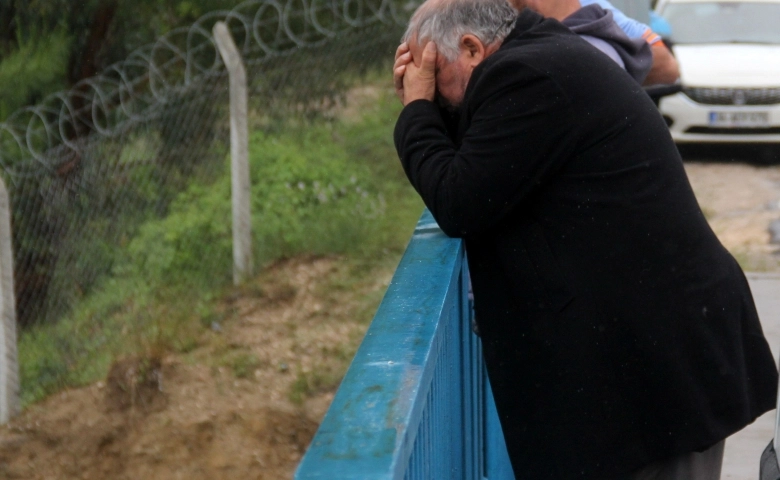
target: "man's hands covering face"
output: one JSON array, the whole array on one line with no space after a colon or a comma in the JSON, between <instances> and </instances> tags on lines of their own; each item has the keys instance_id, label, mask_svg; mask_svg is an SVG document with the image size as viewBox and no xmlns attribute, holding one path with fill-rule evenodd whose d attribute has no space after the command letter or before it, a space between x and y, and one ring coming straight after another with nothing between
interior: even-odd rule
<instances>
[{"instance_id":1,"label":"man's hands covering face","mask_svg":"<svg viewBox=\"0 0 780 480\"><path fill-rule=\"evenodd\" d=\"M436 70L437 50L434 42L428 41L423 51L419 68L413 63L411 51L407 43L403 43L397 48L393 73L396 93L404 106L415 100L422 99L433 101L435 96L436 88Z\"/></svg>"}]
</instances>

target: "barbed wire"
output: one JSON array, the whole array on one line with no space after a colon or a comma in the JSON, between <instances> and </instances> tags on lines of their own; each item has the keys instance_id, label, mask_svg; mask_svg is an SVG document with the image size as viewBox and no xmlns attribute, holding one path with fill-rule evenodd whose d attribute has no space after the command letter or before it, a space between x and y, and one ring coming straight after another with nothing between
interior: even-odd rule
<instances>
[{"instance_id":1,"label":"barbed wire","mask_svg":"<svg viewBox=\"0 0 780 480\"><path fill-rule=\"evenodd\" d=\"M189 27L176 29L161 37L155 42L135 50L124 61L111 65L100 75L83 80L70 89L50 95L37 105L24 108L12 114L0 126L0 167L13 182L17 178L56 171L69 156L81 157L84 135L94 134L110 138L118 135L131 123L146 122L159 115L175 93L225 71L212 34L212 27L218 21L224 21L228 26L248 66L258 65L272 58L288 55L302 48L314 47L350 30L378 23L402 25L417 3L413 1L402 3L398 0L247 0L231 10L208 13Z\"/></svg>"},{"instance_id":2,"label":"barbed wire","mask_svg":"<svg viewBox=\"0 0 780 480\"><path fill-rule=\"evenodd\" d=\"M40 104L17 111L0 125L0 172L7 181L11 198L17 314L22 327L57 322L116 272L117 259L127 254L126 247L148 220L165 218L172 201L192 183L214 178L224 171L229 144L228 77L211 32L216 21L226 22L247 66L252 128L277 133L294 118L330 118L358 76L389 60L415 2L403 4L398 0L248 0L229 10L208 13L187 28L179 28L132 52L125 60L110 66L100 75L81 81L71 89L48 96ZM77 351L84 346L72 345L66 348ZM64 337L61 345L71 345Z\"/></svg>"}]
</instances>

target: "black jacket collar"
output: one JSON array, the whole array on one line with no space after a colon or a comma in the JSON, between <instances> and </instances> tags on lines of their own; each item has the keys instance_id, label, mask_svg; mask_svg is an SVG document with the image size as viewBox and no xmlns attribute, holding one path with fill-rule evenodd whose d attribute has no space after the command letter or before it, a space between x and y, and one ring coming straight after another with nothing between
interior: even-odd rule
<instances>
[{"instance_id":1,"label":"black jacket collar","mask_svg":"<svg viewBox=\"0 0 780 480\"><path fill-rule=\"evenodd\" d=\"M502 46L507 44L512 40L519 37L532 28L544 21L544 17L537 13L525 7L518 15L514 28L504 40Z\"/></svg>"}]
</instances>

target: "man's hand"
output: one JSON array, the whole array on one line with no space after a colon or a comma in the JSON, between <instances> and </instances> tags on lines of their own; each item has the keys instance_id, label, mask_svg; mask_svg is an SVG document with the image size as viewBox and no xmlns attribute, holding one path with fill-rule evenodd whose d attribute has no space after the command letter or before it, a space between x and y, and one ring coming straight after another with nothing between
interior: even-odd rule
<instances>
[{"instance_id":1,"label":"man's hand","mask_svg":"<svg viewBox=\"0 0 780 480\"><path fill-rule=\"evenodd\" d=\"M404 104L404 93L403 80L407 64L412 62L411 52L407 43L403 42L396 50L395 61L393 69L394 86L397 95L402 104Z\"/></svg>"},{"instance_id":2,"label":"man's hand","mask_svg":"<svg viewBox=\"0 0 780 480\"><path fill-rule=\"evenodd\" d=\"M435 43L429 41L424 48L419 68L414 64L409 46L405 43L398 47L394 67L394 82L396 93L404 106L418 99L434 100L436 88L436 80L435 76L436 70L437 51Z\"/></svg>"}]
</instances>

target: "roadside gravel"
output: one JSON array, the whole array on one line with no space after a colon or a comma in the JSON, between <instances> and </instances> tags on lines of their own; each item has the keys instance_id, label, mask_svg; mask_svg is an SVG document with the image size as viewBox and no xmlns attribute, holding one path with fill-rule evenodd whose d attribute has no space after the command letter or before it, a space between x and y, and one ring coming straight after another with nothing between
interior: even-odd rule
<instances>
[{"instance_id":1,"label":"roadside gravel","mask_svg":"<svg viewBox=\"0 0 780 480\"><path fill-rule=\"evenodd\" d=\"M780 272L780 245L770 243L769 225L780 218L780 163L764 165L750 163L749 151L740 157L733 154L721 155L711 152L701 151L697 152L684 152L685 167L698 200L711 226L723 244L737 259L745 271Z\"/></svg>"}]
</instances>

